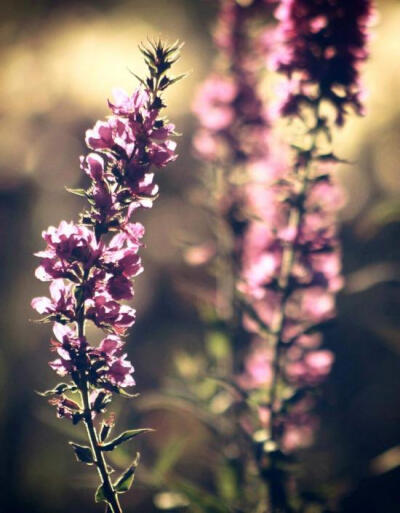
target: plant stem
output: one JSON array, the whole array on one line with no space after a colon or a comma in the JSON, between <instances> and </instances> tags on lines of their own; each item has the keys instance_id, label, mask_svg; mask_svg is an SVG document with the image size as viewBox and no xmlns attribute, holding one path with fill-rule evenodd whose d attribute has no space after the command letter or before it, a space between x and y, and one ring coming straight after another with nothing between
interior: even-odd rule
<instances>
[{"instance_id":1,"label":"plant stem","mask_svg":"<svg viewBox=\"0 0 400 513\"><path fill-rule=\"evenodd\" d=\"M93 422L89 396L88 381L86 371L83 370L80 377L79 388L84 410L84 421L93 455L100 479L103 492L112 513L122 513L122 511L117 494L114 489L107 470L107 465L102 451L99 445L98 437ZM76 313L78 332L78 337L82 338L85 334L85 324L84 305L81 299L76 308ZM88 270L83 279L83 283L88 279Z\"/></svg>"},{"instance_id":2,"label":"plant stem","mask_svg":"<svg viewBox=\"0 0 400 513\"><path fill-rule=\"evenodd\" d=\"M272 364L272 379L269 402L270 406L270 438L271 442L277 442L277 432L276 419L279 412L276 404L281 370L282 350L285 343L281 340L285 321L285 310L290 294L290 278L295 257L295 250L304 213L304 205L306 200L309 181L310 168L317 145L317 139L319 116L319 101L314 105L315 125L309 134L313 133L309 157L305 164L297 169L297 176L300 182L300 187L298 193L298 202L290 209L288 225L295 234L294 239L285 244L282 256L282 262L278 282L281 298L280 305L272 324L272 332L268 338L274 351L274 358ZM275 454L271 452L270 467L267 472L268 478L266 479L269 492L270 504L270 513L285 513L292 510L287 503L285 487L285 473L277 468Z\"/></svg>"},{"instance_id":3,"label":"plant stem","mask_svg":"<svg viewBox=\"0 0 400 513\"><path fill-rule=\"evenodd\" d=\"M80 390L85 412L85 424L93 454L95 457L95 462L102 484L104 495L111 509L112 513L123 513L119 502L118 497L113 487L108 473L104 456L100 448L96 431L92 421L87 383L86 379L82 379L82 387Z\"/></svg>"}]
</instances>

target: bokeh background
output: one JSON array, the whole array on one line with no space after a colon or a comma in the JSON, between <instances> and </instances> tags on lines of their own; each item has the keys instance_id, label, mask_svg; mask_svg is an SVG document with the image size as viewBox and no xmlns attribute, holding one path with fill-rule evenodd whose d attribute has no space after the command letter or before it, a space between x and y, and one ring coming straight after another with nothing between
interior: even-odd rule
<instances>
[{"instance_id":1,"label":"bokeh background","mask_svg":"<svg viewBox=\"0 0 400 513\"><path fill-rule=\"evenodd\" d=\"M82 179L78 158L84 151L84 131L107 113L106 100L115 85L131 90L136 83L127 68L139 74L144 70L136 44L144 39L160 35L170 40L181 39L186 43L177 71L191 71L190 76L168 92L169 114L180 130L178 162L158 175L162 193L153 210L139 215L146 226L145 273L137 279L135 301L138 318L129 340L129 353L136 367L136 379L143 398L152 397L174 377L176 360L183 351L195 356L201 350L204 332L191 291L194 274L197 288L209 277L184 266L181 249L189 242L202 242L209 230L201 209L192 201L202 168L191 155L190 140L196 122L189 111L197 83L206 75L214 57L210 33L217 2L204 0L34 0L1 1L0 44L1 65L0 138L0 507L1 513L73 513L103 511L92 502L93 471L75 462L67 440L80 440L81 430L55 418L54 410L33 392L51 387L57 379L47 365L49 327L31 323L30 297L44 294L46 288L32 277L36 263L31 253L42 247L41 230L64 219L74 219L81 205L80 199L66 193L63 186L77 187ZM379 15L371 44L372 56L364 71L368 93L366 118L351 120L336 138L337 153L353 163L338 170L349 200L342 214L341 236L344 248L344 272L348 283L338 299L338 318L325 334L327 344L337 354L334 369L322 392L321 424L315 446L302 452L302 486L311 491L319 490L338 499L340 512L387 513L400 511L400 203L400 1L378 0ZM123 498L127 513L135 511L153 512L156 489L150 475L162 447L180 448L179 471L207 486L213 447L209 435L193 416L141 400L117 403L115 408L122 426L154 426L158 431L135 443L142 452L142 464L133 490ZM130 454L119 451L115 463L122 466L129 462ZM132 455L134 444L126 448Z\"/></svg>"}]
</instances>

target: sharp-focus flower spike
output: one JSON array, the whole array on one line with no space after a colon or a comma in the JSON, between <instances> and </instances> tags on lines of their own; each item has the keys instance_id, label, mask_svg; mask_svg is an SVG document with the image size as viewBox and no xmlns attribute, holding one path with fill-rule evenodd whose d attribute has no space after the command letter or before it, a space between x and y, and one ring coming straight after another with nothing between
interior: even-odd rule
<instances>
[{"instance_id":1,"label":"sharp-focus flower spike","mask_svg":"<svg viewBox=\"0 0 400 513\"><path fill-rule=\"evenodd\" d=\"M80 157L80 167L90 181L87 189L67 189L71 192L87 199L89 206L81 215L78 223L62 221L58 227L51 226L42 234L47 247L35 254L41 261L35 273L38 280L50 282L50 297L37 297L32 300L32 307L43 317L42 321L55 321L53 330L55 338L51 342L51 349L57 357L48 364L58 375L71 378L71 384L61 383L46 395L56 396L49 402L57 408L57 417L69 419L75 424L81 421L86 422L92 448L96 454L96 464L104 476L109 474L104 458L98 456L101 451L93 422L95 416L104 413L114 393L129 394L121 389L134 386L133 367L125 353L121 353L124 342L120 337L135 323L135 309L121 302L134 296L133 279L143 271L139 250L143 245L144 227L131 219L141 207L151 207L158 194L153 168L163 168L177 158L175 142L171 140L175 127L159 114L165 106L160 93L176 80L166 74L177 56L178 47L165 45L160 42L156 47L144 49L151 80L141 80L142 85L131 94L119 89L113 90L114 99L107 102L112 114L105 120L99 120L86 133L87 154ZM103 478L103 497L114 513L121 512L115 487L108 478ZM109 334L95 347L90 345L85 335L85 327L88 321ZM78 459L89 464L95 462L90 448L72 444ZM80 392L82 406L65 396L66 392Z\"/></svg>"}]
</instances>

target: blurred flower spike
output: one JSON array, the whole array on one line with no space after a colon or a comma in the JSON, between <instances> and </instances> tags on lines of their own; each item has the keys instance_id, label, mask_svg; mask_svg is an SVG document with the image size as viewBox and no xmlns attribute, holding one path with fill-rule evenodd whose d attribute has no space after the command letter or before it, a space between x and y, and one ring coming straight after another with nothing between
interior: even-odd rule
<instances>
[{"instance_id":1,"label":"blurred flower spike","mask_svg":"<svg viewBox=\"0 0 400 513\"><path fill-rule=\"evenodd\" d=\"M351 111L361 115L364 110L360 68L368 56L369 26L373 12L372 0L293 0L240 2L235 0L220 0L214 42L219 54L215 67L199 89L193 107L199 126L193 140L196 156L210 163L215 176L214 204L208 203L216 219L216 287L216 313L228 327L226 331L236 352L234 365L235 381L241 392L235 399L244 407L236 417L238 425L254 442L255 463L268 489L271 513L292 512L291 474L282 468L295 451L312 443L317 420L313 411L318 387L328 375L334 362L334 353L322 347L321 329L335 316L335 299L344 282L341 273L341 250L337 230L337 212L344 203L343 193L335 181L333 171L339 159L331 146L334 127L343 125ZM272 109L264 89L264 71L284 75L278 109ZM275 126L277 115L295 120L290 141L284 141ZM222 299L226 309L217 311ZM232 382L232 374L223 378Z\"/></svg>"},{"instance_id":2,"label":"blurred flower spike","mask_svg":"<svg viewBox=\"0 0 400 513\"><path fill-rule=\"evenodd\" d=\"M168 75L171 65L179 59L180 42L169 45L160 41L140 47L148 67L149 75L131 95L119 89L114 91L114 98L108 102L112 114L104 121L97 121L94 127L86 131L86 143L90 152L80 158L81 168L91 182L87 189L67 189L72 193L88 199L89 207L80 214L79 223L61 221L58 227L51 227L42 233L47 247L35 255L41 260L35 274L38 279L50 283L50 297L37 297L32 300L32 306L42 317L42 322L53 322L54 339L51 343L51 349L56 356L49 365L59 376L71 378L69 383L60 383L53 389L43 393L57 409L57 416L69 419L75 424L83 421L87 430L90 447L71 443L77 459L87 464L96 466L101 482L95 494L96 502L105 501L109 512L116 513L122 512L118 496L130 489L138 462L138 456L116 481L112 482L110 475L112 468L105 462L104 452L112 450L122 443L150 429L145 428L126 431L110 441L106 440L115 421L105 420L98 430L92 420L105 412L114 394L135 397L124 390L135 385L133 376L134 368L123 351L124 343L123 337L135 321L135 310L121 301L131 299L134 293L132 280L143 271L139 250L143 244L144 227L132 219L140 207L151 208L158 194L154 171L165 167L177 158L176 144L171 138L174 134L174 127L160 112L166 107L162 93L180 78ZM105 332L105 336L97 346L90 345L85 334L85 326L90 322ZM80 399L74 400L70 397L77 394Z\"/></svg>"}]
</instances>

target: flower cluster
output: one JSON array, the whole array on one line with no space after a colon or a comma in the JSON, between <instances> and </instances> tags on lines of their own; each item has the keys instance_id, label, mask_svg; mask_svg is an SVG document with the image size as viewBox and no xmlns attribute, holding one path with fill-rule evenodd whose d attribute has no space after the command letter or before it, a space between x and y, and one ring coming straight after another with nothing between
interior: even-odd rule
<instances>
[{"instance_id":1,"label":"flower cluster","mask_svg":"<svg viewBox=\"0 0 400 513\"><path fill-rule=\"evenodd\" d=\"M292 206L303 199L299 196L304 194L300 182L294 179L293 183L277 184L271 186L265 191L253 191L250 198L263 193L264 205L260 205L261 201L252 201L255 219L250 223L245 235L243 245L242 290L251 298L255 309L262 320L272 330L276 305L281 302L283 292L279 283L279 272L283 265L283 257L285 249L290 243L293 247L292 260L288 276L288 289L285 293L285 322L282 333L283 341L290 341L311 327L328 319L334 314L334 295L341 288L339 243L337 239L335 213L343 202L341 191L328 175L320 175L311 181L304 203L304 210L301 215L301 222L296 226L291 225L291 216Z\"/></svg>"},{"instance_id":2,"label":"flower cluster","mask_svg":"<svg viewBox=\"0 0 400 513\"><path fill-rule=\"evenodd\" d=\"M273 35L274 40L271 45L276 45L276 50L270 59L277 70L286 74L290 79L281 108L281 115L297 115L301 106L323 99L331 103L336 111L336 123L342 126L347 108L351 107L359 114L363 113L362 96L362 89L359 78L359 66L368 56L366 45L368 38L368 27L372 13L372 0L282 0L276 12L279 24Z\"/></svg>"},{"instance_id":3,"label":"flower cluster","mask_svg":"<svg viewBox=\"0 0 400 513\"><path fill-rule=\"evenodd\" d=\"M248 192L249 206L252 210L254 219L249 225L243 238L242 269L240 288L252 309L252 315L245 317L246 329L258 335L262 331L273 334L278 328L280 341L286 355L281 363L280 374L287 390L286 398L299 389L319 384L329 372L333 361L333 353L321 348L321 336L313 331L316 327L334 316L335 306L335 295L342 285L340 254L340 247L336 231L336 211L344 203L341 191L328 174L315 174L305 191L301 179L294 174L290 177L285 166L285 172L277 179L250 185ZM260 361L263 362L264 381L260 383L267 389L271 384L267 377L272 375L273 358L271 354L272 348L257 335L245 365L245 373L241 378L246 388L252 389L257 381L256 376L260 376ZM285 431L288 425L286 416L280 420L284 448ZM283 266L287 266L284 284L282 280ZM293 222L294 211L298 221ZM292 434L295 427L291 424ZM291 449L297 448L290 444Z\"/></svg>"},{"instance_id":4,"label":"flower cluster","mask_svg":"<svg viewBox=\"0 0 400 513\"><path fill-rule=\"evenodd\" d=\"M249 390L265 389L264 401L270 406L260 408L259 420L282 450L290 451L310 443L316 421L312 413L312 389L329 374L334 358L331 352L320 347L323 340L317 328L335 315L335 296L342 286L340 245L337 235L337 211L343 204L343 194L332 176L332 168L338 160L332 151L321 150L318 143L322 133L330 140L332 126L321 110L323 102L328 101L335 107L337 125L343 124L347 107L352 105L359 114L362 109L359 82L359 63L367 57L367 24L371 14L371 2L367 0L352 2L282 0L276 12L280 22L275 32L278 39L278 52L272 54L277 69L288 76L288 95L282 107L283 115L297 116L305 122L307 136L300 144L292 146L294 157L291 162L275 164L263 178L259 173L247 191L248 210L254 214L243 237L241 283L240 289L244 295L249 315L245 319L246 327L255 337L239 380ZM266 379L257 386L257 378L260 374L261 361ZM309 107L310 115L303 119L300 110L304 106ZM267 31L268 38L275 31Z\"/></svg>"},{"instance_id":5,"label":"flower cluster","mask_svg":"<svg viewBox=\"0 0 400 513\"><path fill-rule=\"evenodd\" d=\"M256 0L246 7L233 0L222 1L214 36L214 41L220 55L226 61L225 70L212 72L199 89L194 101L193 110L198 119L200 126L194 138L194 148L198 156L208 161L241 164L262 159L267 151L267 140L269 124L266 112L258 89L259 81L259 74L263 64L263 58L254 42L254 33L259 32L258 23L267 19L271 11L269 3L264 0Z\"/></svg>"},{"instance_id":6,"label":"flower cluster","mask_svg":"<svg viewBox=\"0 0 400 513\"><path fill-rule=\"evenodd\" d=\"M115 100L109 104L112 114L106 121L99 121L86 134L86 144L94 151L81 158L81 168L88 175L92 182L91 187L84 193L92 207L82 215L82 223L95 225L96 234L106 233L111 229L122 229L129 232L128 219L138 206L150 207L158 191L158 187L154 182L154 173L150 172L151 166L162 168L177 158L175 151L176 143L169 138L174 132L174 125L168 122L160 116L160 111L163 106L159 93L167 88L174 81L165 76L158 79L154 76L149 78L145 88L140 88L130 96L120 89L114 91ZM155 55L153 59L159 73L165 72L171 64L167 56Z\"/></svg>"},{"instance_id":7,"label":"flower cluster","mask_svg":"<svg viewBox=\"0 0 400 513\"><path fill-rule=\"evenodd\" d=\"M44 393L54 397L49 401L57 407L57 416L69 418L75 423L82 420L87 424L92 450L73 445L77 458L86 463L96 462L102 482L101 498L109 504L113 513L121 512L115 493L122 493L108 481L108 471L97 440L105 441L95 429L91 421L96 414L104 412L114 393L129 395L123 389L135 385L133 375L134 368L122 351L125 342L121 339L135 322L135 310L122 301L132 299L134 293L132 281L143 269L138 253L144 233L144 227L130 218L139 207L151 207L158 191L151 168L162 168L176 159L175 144L170 138L175 127L160 115L164 106L161 92L181 77L168 77L167 72L176 59L180 45L165 46L160 42L141 49L151 74L132 95L116 89L114 101L108 103L112 114L104 121L98 121L93 128L86 132L86 142L90 152L80 158L81 168L91 181L87 189L69 189L73 193L87 198L90 207L81 214L79 223L62 221L57 228L52 226L42 233L47 248L35 254L41 260L35 276L41 281L50 282L50 297L33 298L32 306L46 322L54 322L54 336L50 346L58 357L49 364L61 377L70 376L70 384L60 383L55 389ZM91 323L105 332L107 336L95 347L89 344L85 334L86 323ZM67 394L80 392L82 404L73 401ZM125 435L109 449L135 435Z\"/></svg>"}]
</instances>

